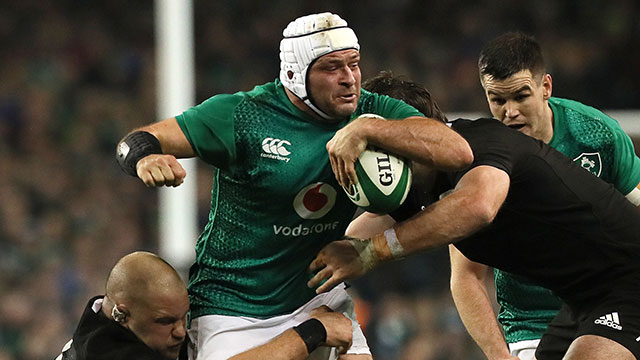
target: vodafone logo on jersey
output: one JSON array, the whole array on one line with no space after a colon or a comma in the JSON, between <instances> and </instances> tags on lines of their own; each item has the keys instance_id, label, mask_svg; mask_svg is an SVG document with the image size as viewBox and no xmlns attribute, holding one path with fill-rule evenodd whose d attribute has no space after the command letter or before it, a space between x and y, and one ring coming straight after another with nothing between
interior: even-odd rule
<instances>
[{"instance_id":1,"label":"vodafone logo on jersey","mask_svg":"<svg viewBox=\"0 0 640 360\"><path fill-rule=\"evenodd\" d=\"M328 213L333 207L335 203L337 192L331 185L320 182L313 183L301 189L294 199L293 205L296 212L299 216L305 219L317 219L322 217Z\"/></svg>"}]
</instances>

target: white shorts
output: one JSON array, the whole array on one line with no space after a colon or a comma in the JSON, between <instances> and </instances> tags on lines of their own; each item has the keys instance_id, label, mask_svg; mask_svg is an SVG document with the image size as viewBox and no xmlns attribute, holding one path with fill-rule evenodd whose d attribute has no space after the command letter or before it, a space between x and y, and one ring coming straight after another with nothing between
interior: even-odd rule
<instances>
[{"instance_id":1,"label":"white shorts","mask_svg":"<svg viewBox=\"0 0 640 360\"><path fill-rule=\"evenodd\" d=\"M540 343L540 339L535 339L533 340L526 340L508 344L511 355L516 356L522 360L535 360L535 354L537 347Z\"/></svg>"},{"instance_id":2,"label":"white shorts","mask_svg":"<svg viewBox=\"0 0 640 360\"><path fill-rule=\"evenodd\" d=\"M188 359L195 360L225 360L233 356L266 343L287 330L309 319L309 314L313 309L322 305L326 305L335 311L343 314L351 319L353 326L353 343L347 354L371 354L363 333L356 319L352 298L346 292L344 284L340 284L329 292L318 295L292 313L265 319L260 319L245 317L217 315L208 315L199 317L192 320L188 334L192 343ZM321 346L311 353L308 359L321 360L330 360L339 359L337 349Z\"/></svg>"}]
</instances>

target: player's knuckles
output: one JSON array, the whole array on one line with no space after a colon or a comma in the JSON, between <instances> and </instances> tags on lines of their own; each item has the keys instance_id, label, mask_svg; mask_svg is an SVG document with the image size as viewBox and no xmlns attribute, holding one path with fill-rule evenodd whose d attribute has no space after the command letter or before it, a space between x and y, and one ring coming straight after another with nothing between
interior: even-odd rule
<instances>
[{"instance_id":1,"label":"player's knuckles","mask_svg":"<svg viewBox=\"0 0 640 360\"><path fill-rule=\"evenodd\" d=\"M326 144L325 147L328 153L331 153L334 145L334 139L330 139Z\"/></svg>"}]
</instances>

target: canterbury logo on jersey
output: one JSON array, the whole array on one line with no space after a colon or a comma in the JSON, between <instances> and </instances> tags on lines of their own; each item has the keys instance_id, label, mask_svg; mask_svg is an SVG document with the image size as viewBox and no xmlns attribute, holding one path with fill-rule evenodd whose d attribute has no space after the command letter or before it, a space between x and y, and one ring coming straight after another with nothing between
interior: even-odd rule
<instances>
[{"instance_id":1,"label":"canterbury logo on jersey","mask_svg":"<svg viewBox=\"0 0 640 360\"><path fill-rule=\"evenodd\" d=\"M289 162L290 158L286 157L292 153L285 147L291 145L290 141L268 137L263 140L261 145L262 147L263 153L261 153L261 157L271 158L277 160Z\"/></svg>"},{"instance_id":2,"label":"canterbury logo on jersey","mask_svg":"<svg viewBox=\"0 0 640 360\"><path fill-rule=\"evenodd\" d=\"M607 326L617 330L622 330L622 325L621 327L618 312L612 312L612 313L602 316L594 321L595 324L598 324Z\"/></svg>"}]
</instances>

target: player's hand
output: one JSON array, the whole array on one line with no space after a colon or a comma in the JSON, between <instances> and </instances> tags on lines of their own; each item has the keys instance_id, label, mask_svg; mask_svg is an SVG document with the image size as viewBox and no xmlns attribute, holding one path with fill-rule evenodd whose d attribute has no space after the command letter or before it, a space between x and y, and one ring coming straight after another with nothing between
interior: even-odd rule
<instances>
[{"instance_id":1,"label":"player's hand","mask_svg":"<svg viewBox=\"0 0 640 360\"><path fill-rule=\"evenodd\" d=\"M138 177L144 182L147 187L171 186L176 187L183 183L186 173L184 169L175 157L175 156L167 154L152 154L139 160L136 167Z\"/></svg>"},{"instance_id":2,"label":"player's hand","mask_svg":"<svg viewBox=\"0 0 640 360\"><path fill-rule=\"evenodd\" d=\"M330 290L337 285L346 280L353 279L361 276L366 272L360 260L359 254L352 244L349 240L339 240L327 244L318 254L309 267L311 273L319 270L313 278L307 283L308 287L312 288L317 286L322 283L323 284L316 289L316 293L322 293Z\"/></svg>"},{"instance_id":3,"label":"player's hand","mask_svg":"<svg viewBox=\"0 0 640 360\"><path fill-rule=\"evenodd\" d=\"M363 129L366 122L366 118L359 118L354 120L336 133L330 141L326 145L333 172L339 184L345 188L349 188L351 184L356 184L357 180L354 163L365 149L367 145L367 141Z\"/></svg>"},{"instance_id":4,"label":"player's hand","mask_svg":"<svg viewBox=\"0 0 640 360\"><path fill-rule=\"evenodd\" d=\"M327 333L326 346L335 347L337 348L340 354L344 354L350 347L352 343L353 330L351 320L342 314L333 312L328 306L324 305L312 310L310 314L310 317L321 321L325 328Z\"/></svg>"}]
</instances>

